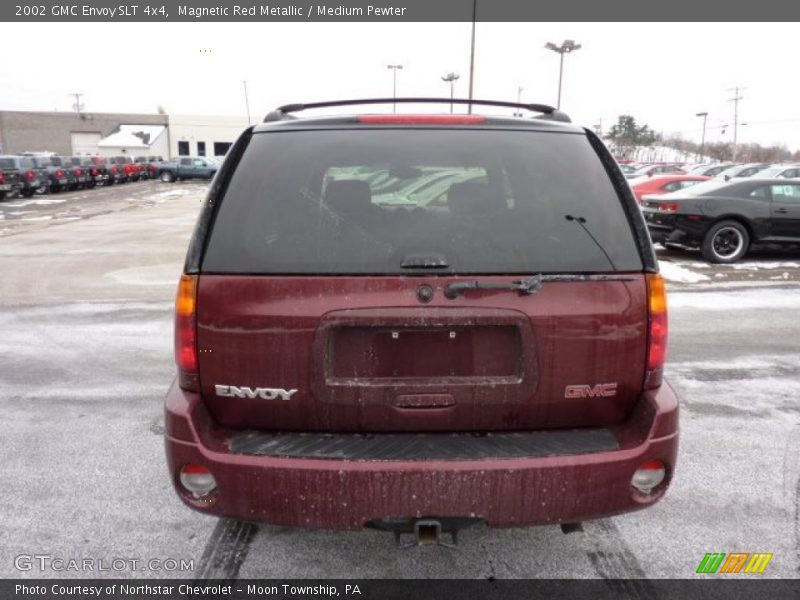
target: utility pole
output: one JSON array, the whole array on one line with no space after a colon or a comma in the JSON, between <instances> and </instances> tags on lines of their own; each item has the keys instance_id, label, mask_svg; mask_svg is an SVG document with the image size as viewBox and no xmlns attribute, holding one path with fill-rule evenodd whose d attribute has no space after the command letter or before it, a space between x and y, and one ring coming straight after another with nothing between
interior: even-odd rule
<instances>
[{"instance_id":1,"label":"utility pole","mask_svg":"<svg viewBox=\"0 0 800 600\"><path fill-rule=\"evenodd\" d=\"M702 162L704 159L704 147L706 131L706 124L707 120L708 112L700 112L696 113L696 117L703 117L703 124L701 141L700 154L700 161Z\"/></svg>"},{"instance_id":2,"label":"utility pole","mask_svg":"<svg viewBox=\"0 0 800 600\"><path fill-rule=\"evenodd\" d=\"M738 126L738 102L744 98L738 94L747 88L742 88L738 87L727 89L734 92L734 97L728 100L734 102L734 133L733 138L732 161L736 162L737 152Z\"/></svg>"},{"instance_id":3,"label":"utility pole","mask_svg":"<svg viewBox=\"0 0 800 600\"><path fill-rule=\"evenodd\" d=\"M471 37L470 71L469 76L469 85L468 98L470 102L468 106L468 114L472 114L473 85L474 75L475 40L476 22L476 16L477 0L473 0L472 20Z\"/></svg>"},{"instance_id":4,"label":"utility pole","mask_svg":"<svg viewBox=\"0 0 800 600\"><path fill-rule=\"evenodd\" d=\"M451 99L450 108L450 113L453 114L454 85L455 81L459 79L461 75L451 72L444 76L441 77L442 81L450 84L450 95Z\"/></svg>"},{"instance_id":5,"label":"utility pole","mask_svg":"<svg viewBox=\"0 0 800 600\"><path fill-rule=\"evenodd\" d=\"M246 108L248 127L251 125L251 116L249 104L248 91L247 86L247 82L245 79L243 82L244 92L244 96Z\"/></svg>"},{"instance_id":6,"label":"utility pole","mask_svg":"<svg viewBox=\"0 0 800 600\"><path fill-rule=\"evenodd\" d=\"M517 104L521 104L521 94L524 88L522 86L518 86L517 91ZM513 116L518 117L522 117L523 115L522 111L518 109L513 113Z\"/></svg>"},{"instance_id":7,"label":"utility pole","mask_svg":"<svg viewBox=\"0 0 800 600\"><path fill-rule=\"evenodd\" d=\"M81 112L84 107L84 105L80 103L80 99L84 94L82 93L72 93L68 96L75 96L75 103L73 104L73 108L80 117Z\"/></svg>"},{"instance_id":8,"label":"utility pole","mask_svg":"<svg viewBox=\"0 0 800 600\"><path fill-rule=\"evenodd\" d=\"M581 44L576 44L574 40L566 40L559 46L549 41L545 46L545 48L553 51L560 55L559 79L558 88L558 95L557 108L560 109L562 85L563 71L564 55L578 50L582 47Z\"/></svg>"},{"instance_id":9,"label":"utility pole","mask_svg":"<svg viewBox=\"0 0 800 600\"><path fill-rule=\"evenodd\" d=\"M386 67L393 71L393 100L396 99L396 89L397 71L403 69L403 64L391 64ZM393 102L393 112L396 113L396 102Z\"/></svg>"}]
</instances>

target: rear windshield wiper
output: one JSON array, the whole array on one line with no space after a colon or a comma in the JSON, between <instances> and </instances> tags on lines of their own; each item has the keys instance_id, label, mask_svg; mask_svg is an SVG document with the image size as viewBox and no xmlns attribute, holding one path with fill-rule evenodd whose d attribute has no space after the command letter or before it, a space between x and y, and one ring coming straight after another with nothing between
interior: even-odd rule
<instances>
[{"instance_id":1,"label":"rear windshield wiper","mask_svg":"<svg viewBox=\"0 0 800 600\"><path fill-rule=\"evenodd\" d=\"M501 282L467 281L448 284L443 291L446 298L455 299L466 290L508 290L517 291L522 295L531 295L539 291L545 282L553 282L560 281L565 282L588 281L631 281L635 279L629 275L601 274L536 274L524 279L507 283Z\"/></svg>"},{"instance_id":2,"label":"rear windshield wiper","mask_svg":"<svg viewBox=\"0 0 800 600\"><path fill-rule=\"evenodd\" d=\"M528 295L536 293L541 288L543 280L543 276L539 274L520 280L506 283L502 282L467 281L463 282L451 283L444 288L444 296L450 299L455 299L463 292L467 290L511 290L520 292L523 295Z\"/></svg>"}]
</instances>

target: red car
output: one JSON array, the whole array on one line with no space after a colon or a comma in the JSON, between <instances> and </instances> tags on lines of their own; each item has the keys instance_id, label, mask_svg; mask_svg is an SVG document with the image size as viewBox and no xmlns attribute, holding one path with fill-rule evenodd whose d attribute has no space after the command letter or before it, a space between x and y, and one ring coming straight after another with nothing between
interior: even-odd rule
<instances>
[{"instance_id":1,"label":"red car","mask_svg":"<svg viewBox=\"0 0 800 600\"><path fill-rule=\"evenodd\" d=\"M220 168L199 216L178 288L175 318L176 378L165 400L165 438L169 476L182 502L204 514L290 526L341 529L371 528L415 535L419 543L438 542L441 534L481 522L497 527L576 523L649 507L663 497L674 474L678 444L678 398L663 378L667 336L665 288L641 212L604 143L592 132L570 124L563 113L543 105L503 104L544 114L540 119L472 115L367 114L321 118L288 118L302 109L362 103L348 101L283 107L243 133ZM447 190L423 183L450 179Z\"/></svg>"},{"instance_id":2,"label":"red car","mask_svg":"<svg viewBox=\"0 0 800 600\"><path fill-rule=\"evenodd\" d=\"M711 177L682 174L672 174L668 175L654 175L650 177L643 177L628 181L639 204L642 204L642 197L645 195L659 195L681 190L706 180L712 179Z\"/></svg>"}]
</instances>

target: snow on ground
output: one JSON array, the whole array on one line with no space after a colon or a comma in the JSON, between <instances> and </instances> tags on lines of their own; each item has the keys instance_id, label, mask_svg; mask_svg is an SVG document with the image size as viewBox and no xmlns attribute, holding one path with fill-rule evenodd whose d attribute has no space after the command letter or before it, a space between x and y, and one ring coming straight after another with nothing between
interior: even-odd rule
<instances>
[{"instance_id":1,"label":"snow on ground","mask_svg":"<svg viewBox=\"0 0 800 600\"><path fill-rule=\"evenodd\" d=\"M690 413L714 415L730 418L746 416L776 419L788 423L796 423L799 409L795 400L800 394L800 382L796 375L800 355L760 355L732 357L723 361L705 361L669 362L667 368L667 378L681 389L682 409Z\"/></svg>"},{"instance_id":2,"label":"snow on ground","mask_svg":"<svg viewBox=\"0 0 800 600\"><path fill-rule=\"evenodd\" d=\"M189 189L180 187L182 188L176 188L161 192L155 193L149 196L150 199L158 200L190 195L197 195L199 191L195 188L191 188Z\"/></svg>"},{"instance_id":3,"label":"snow on ground","mask_svg":"<svg viewBox=\"0 0 800 600\"><path fill-rule=\"evenodd\" d=\"M728 266L735 270L750 270L771 269L800 268L800 263L792 261L773 261L769 262L742 262L733 264Z\"/></svg>"},{"instance_id":4,"label":"snow on ground","mask_svg":"<svg viewBox=\"0 0 800 600\"><path fill-rule=\"evenodd\" d=\"M683 267L671 262L665 261L660 261L660 270L664 278L668 281L684 283L694 283L704 281L708 281L709 277L699 273L695 273Z\"/></svg>"},{"instance_id":5,"label":"snow on ground","mask_svg":"<svg viewBox=\"0 0 800 600\"><path fill-rule=\"evenodd\" d=\"M48 198L46 199L34 199L11 202L5 202L2 206L15 208L36 205L42 206L63 203L67 201L67 198L56 199L54 198Z\"/></svg>"},{"instance_id":6,"label":"snow on ground","mask_svg":"<svg viewBox=\"0 0 800 600\"><path fill-rule=\"evenodd\" d=\"M156 285L167 285L176 286L181 274L180 265L167 264L163 265L155 265L117 270L106 273L104 276L122 284L147 286Z\"/></svg>"},{"instance_id":7,"label":"snow on ground","mask_svg":"<svg viewBox=\"0 0 800 600\"><path fill-rule=\"evenodd\" d=\"M790 288L773 288L769 289L753 288L728 289L724 291L702 292L673 292L669 294L668 300L670 308L683 308L718 311L787 308L795 308L800 310L800 286L794 286Z\"/></svg>"}]
</instances>

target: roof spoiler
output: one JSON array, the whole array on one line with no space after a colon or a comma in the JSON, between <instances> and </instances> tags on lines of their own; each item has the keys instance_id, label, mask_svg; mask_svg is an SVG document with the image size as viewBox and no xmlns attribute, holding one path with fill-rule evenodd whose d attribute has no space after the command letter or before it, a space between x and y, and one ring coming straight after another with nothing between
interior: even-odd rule
<instances>
[{"instance_id":1,"label":"roof spoiler","mask_svg":"<svg viewBox=\"0 0 800 600\"><path fill-rule=\"evenodd\" d=\"M465 99L411 97L413 98L388 98L328 101L322 102L289 104L279 107L265 116L263 122L272 122L295 118L291 113L298 112L309 109L329 107L380 104L454 104L505 107L531 111L540 114L532 118L545 119L566 122L572 122L568 115L553 107L548 105L532 103L531 104L501 101Z\"/></svg>"}]
</instances>

